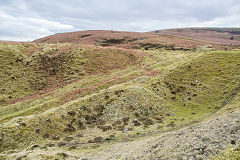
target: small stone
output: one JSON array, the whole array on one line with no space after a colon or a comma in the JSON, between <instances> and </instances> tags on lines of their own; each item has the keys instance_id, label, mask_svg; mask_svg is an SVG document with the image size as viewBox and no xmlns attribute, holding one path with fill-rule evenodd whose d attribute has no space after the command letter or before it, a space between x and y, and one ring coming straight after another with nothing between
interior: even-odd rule
<instances>
[{"instance_id":1,"label":"small stone","mask_svg":"<svg viewBox=\"0 0 240 160\"><path fill-rule=\"evenodd\" d=\"M51 123L51 120L49 119L47 119L46 122Z\"/></svg>"},{"instance_id":2,"label":"small stone","mask_svg":"<svg viewBox=\"0 0 240 160\"><path fill-rule=\"evenodd\" d=\"M28 126L25 124L27 123L22 122L19 123L19 124L24 127Z\"/></svg>"},{"instance_id":3,"label":"small stone","mask_svg":"<svg viewBox=\"0 0 240 160\"><path fill-rule=\"evenodd\" d=\"M37 145L33 145L31 148L32 150L41 146Z\"/></svg>"},{"instance_id":4,"label":"small stone","mask_svg":"<svg viewBox=\"0 0 240 160\"><path fill-rule=\"evenodd\" d=\"M93 140L88 140L88 143L94 143Z\"/></svg>"},{"instance_id":5,"label":"small stone","mask_svg":"<svg viewBox=\"0 0 240 160\"><path fill-rule=\"evenodd\" d=\"M196 97L197 95L198 94L193 94L193 97Z\"/></svg>"},{"instance_id":6,"label":"small stone","mask_svg":"<svg viewBox=\"0 0 240 160\"><path fill-rule=\"evenodd\" d=\"M233 145L236 145L236 141L235 140L231 140L231 142L229 142Z\"/></svg>"}]
</instances>

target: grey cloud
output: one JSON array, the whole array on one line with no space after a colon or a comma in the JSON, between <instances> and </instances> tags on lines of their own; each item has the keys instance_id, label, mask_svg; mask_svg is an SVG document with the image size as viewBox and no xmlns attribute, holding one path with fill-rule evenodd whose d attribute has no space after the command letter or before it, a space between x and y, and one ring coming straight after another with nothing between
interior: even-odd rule
<instances>
[{"instance_id":1,"label":"grey cloud","mask_svg":"<svg viewBox=\"0 0 240 160\"><path fill-rule=\"evenodd\" d=\"M11 0L7 1L0 1L0 39L15 40L32 40L39 37L59 32L96 29L136 31L148 31L167 28L198 26L207 26L212 27L216 26L223 27L238 27L240 24L240 18L238 18L240 13L240 4L238 0L171 0L98 0L17 0Z\"/></svg>"}]
</instances>

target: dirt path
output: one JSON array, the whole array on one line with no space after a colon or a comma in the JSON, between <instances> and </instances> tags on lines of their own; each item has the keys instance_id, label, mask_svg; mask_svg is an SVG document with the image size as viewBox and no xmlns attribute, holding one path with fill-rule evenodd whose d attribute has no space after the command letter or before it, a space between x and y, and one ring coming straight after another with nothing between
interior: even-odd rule
<instances>
[{"instance_id":1,"label":"dirt path","mask_svg":"<svg viewBox=\"0 0 240 160\"><path fill-rule=\"evenodd\" d=\"M180 159L185 160L191 160L210 159L210 157L215 155L225 148L230 144L238 143L240 140L240 109L231 113L226 114L219 117L208 120L192 126L175 131L170 132L160 135L161 136L146 137L142 139L131 142L123 142L117 143L107 148L97 152L85 154L83 158L88 158L88 160L111 160L115 159L126 160L163 160L167 159L176 160Z\"/></svg>"}]
</instances>

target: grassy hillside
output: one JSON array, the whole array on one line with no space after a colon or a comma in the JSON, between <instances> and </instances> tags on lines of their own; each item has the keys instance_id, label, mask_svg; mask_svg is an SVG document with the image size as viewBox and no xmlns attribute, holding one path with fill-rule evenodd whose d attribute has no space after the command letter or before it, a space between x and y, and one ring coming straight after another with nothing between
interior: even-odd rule
<instances>
[{"instance_id":1,"label":"grassy hillside","mask_svg":"<svg viewBox=\"0 0 240 160\"><path fill-rule=\"evenodd\" d=\"M120 142L129 142L153 135L178 129L201 121L222 109L238 94L240 85L240 50L225 51L208 48L183 49L186 46L172 47L167 46L161 47L153 43L133 49L126 49L125 42L109 47L102 47L98 45L88 45L77 43L73 43L57 43L53 44L43 43L0 43L0 136L0 158L5 159L14 159L18 158L41 159L65 158L66 154L73 159L80 159L85 152L93 152ZM139 36L132 32L133 36ZM93 35L81 37L86 38Z\"/></svg>"},{"instance_id":2,"label":"grassy hillside","mask_svg":"<svg viewBox=\"0 0 240 160\"><path fill-rule=\"evenodd\" d=\"M196 48L209 47L223 50L224 49L228 49L235 48L240 45L240 41L237 41L237 35L234 35L235 39L231 40L232 34L228 35L224 35L225 33L221 33L217 32L216 36L214 35L215 31L196 29L194 31L185 29L179 30L164 30L145 33L137 32L130 32L108 31L100 31L96 30L60 33L41 38L33 41L33 42L38 43L72 43L79 44L77 43L85 44L90 45L88 44L106 47L112 46L120 48L134 49L145 48L146 50L150 48L163 48L169 50L195 50ZM210 37L210 40L204 39L204 36ZM212 37L215 39L211 40L211 38Z\"/></svg>"},{"instance_id":3,"label":"grassy hillside","mask_svg":"<svg viewBox=\"0 0 240 160\"><path fill-rule=\"evenodd\" d=\"M1 57L0 61L1 73L1 96L0 100L1 104L19 100L21 98L38 93L43 93L52 88L58 88L74 81L78 79L81 79L87 76L97 74L107 74L115 69L120 69L136 65L141 62L141 53L127 51L116 49L106 49L90 47L84 47L80 45L64 44L58 44L54 45L46 44L41 45L37 44L0 44Z\"/></svg>"},{"instance_id":4,"label":"grassy hillside","mask_svg":"<svg viewBox=\"0 0 240 160\"><path fill-rule=\"evenodd\" d=\"M199 104L207 109L215 109L220 107L223 102L231 96L230 93L235 88L239 86L239 77L240 57L239 53L234 51L228 52L218 51L216 52L206 53L206 54L191 62L184 66L181 66L170 73L166 77L164 82L169 89L172 97L171 98L173 102L180 106L188 108L189 107L193 108L199 105Z\"/></svg>"}]
</instances>

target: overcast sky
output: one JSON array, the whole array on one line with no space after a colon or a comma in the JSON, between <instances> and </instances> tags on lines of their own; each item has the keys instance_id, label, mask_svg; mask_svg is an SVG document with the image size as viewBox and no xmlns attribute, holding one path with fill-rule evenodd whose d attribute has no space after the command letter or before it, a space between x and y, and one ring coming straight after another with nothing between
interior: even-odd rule
<instances>
[{"instance_id":1,"label":"overcast sky","mask_svg":"<svg viewBox=\"0 0 240 160\"><path fill-rule=\"evenodd\" d=\"M110 30L133 31L149 31L161 29L183 27L240 27L240 0L0 0L0 40L30 41L38 38L56 33L83 30Z\"/></svg>"}]
</instances>

